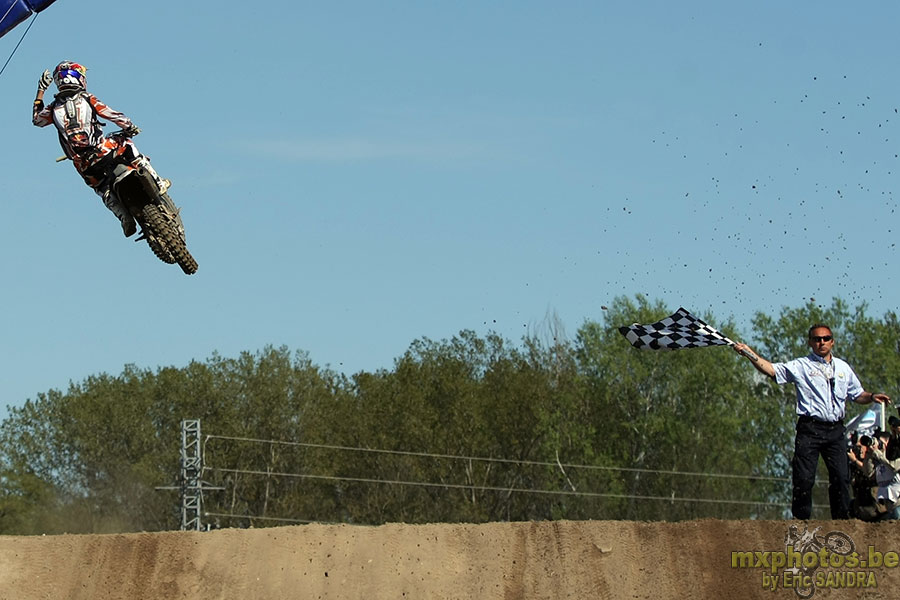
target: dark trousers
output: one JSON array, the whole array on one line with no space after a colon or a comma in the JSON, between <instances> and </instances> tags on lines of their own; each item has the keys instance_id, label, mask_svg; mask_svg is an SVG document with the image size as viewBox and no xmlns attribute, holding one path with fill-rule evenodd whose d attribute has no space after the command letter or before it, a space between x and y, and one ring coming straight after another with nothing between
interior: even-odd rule
<instances>
[{"instance_id":1,"label":"dark trousers","mask_svg":"<svg viewBox=\"0 0 900 600\"><path fill-rule=\"evenodd\" d=\"M792 511L794 518L805 520L810 518L812 510L812 490L814 485L819 456L823 458L828 472L829 480L829 500L832 519L848 519L850 506L848 449L844 434L843 422L829 423L814 420L808 417L800 417L796 426L795 449L792 464L793 491L792 498Z\"/></svg>"}]
</instances>

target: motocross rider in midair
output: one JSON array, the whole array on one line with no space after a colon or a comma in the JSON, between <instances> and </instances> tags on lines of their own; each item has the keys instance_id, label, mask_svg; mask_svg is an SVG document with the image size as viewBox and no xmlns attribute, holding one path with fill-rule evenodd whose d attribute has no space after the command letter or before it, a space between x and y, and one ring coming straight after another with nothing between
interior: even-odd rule
<instances>
[{"instance_id":1,"label":"motocross rider in midair","mask_svg":"<svg viewBox=\"0 0 900 600\"><path fill-rule=\"evenodd\" d=\"M155 180L161 191L165 191L169 184L158 176L146 157L140 154L131 139L104 138L99 117L112 121L128 134L133 135L140 131L127 116L110 108L86 90L86 68L75 62L63 61L53 71L45 70L39 79L37 92L33 107L33 123L40 128L54 123L58 131L59 140L66 157L72 160L73 164L86 183L100 196L105 206L120 220L124 234L127 238L136 232L136 224L132 216L117 197L110 191L101 160L111 152L118 151L124 144L125 150L124 158L137 168L143 168ZM48 105L44 105L43 98L52 81L59 91Z\"/></svg>"}]
</instances>

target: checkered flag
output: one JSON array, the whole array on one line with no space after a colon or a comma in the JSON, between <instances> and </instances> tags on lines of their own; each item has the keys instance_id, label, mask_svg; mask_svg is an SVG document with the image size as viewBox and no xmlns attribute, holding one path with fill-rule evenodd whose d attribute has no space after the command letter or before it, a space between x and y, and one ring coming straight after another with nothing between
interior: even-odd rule
<instances>
[{"instance_id":1,"label":"checkered flag","mask_svg":"<svg viewBox=\"0 0 900 600\"><path fill-rule=\"evenodd\" d=\"M677 312L655 323L647 325L634 324L630 326L620 327L619 330L634 347L641 349L669 350L724 345L733 345L734 342L683 308L679 308Z\"/></svg>"}]
</instances>

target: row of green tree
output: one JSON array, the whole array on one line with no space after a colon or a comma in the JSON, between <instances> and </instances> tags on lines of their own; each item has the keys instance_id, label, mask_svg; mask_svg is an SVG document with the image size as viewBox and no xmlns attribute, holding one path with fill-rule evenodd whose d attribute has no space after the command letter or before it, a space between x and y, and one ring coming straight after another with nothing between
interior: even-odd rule
<instances>
[{"instance_id":1,"label":"row of green tree","mask_svg":"<svg viewBox=\"0 0 900 600\"><path fill-rule=\"evenodd\" d=\"M391 368L347 376L315 365L306 354L272 347L230 359L216 355L180 368L142 369L129 365L118 375L100 374L12 408L0 428L0 533L111 532L179 528L179 493L156 488L178 485L182 419L200 419L203 432L204 481L220 489L203 494L204 521L224 526L277 525L291 520L375 524L387 522L480 522L492 520L597 519L782 518L788 501L794 420L794 390L760 377L744 358L724 347L671 352L634 350L617 331L619 324L653 322L669 314L669 308L641 297L619 299L604 312L603 322L586 321L570 340L554 317L515 344L492 333L483 337L467 330L448 340L416 339ZM746 340L772 361L806 355L805 336L811 322L831 323L836 335L836 353L852 363L867 389L897 394L900 381L900 324L893 312L876 319L836 298L827 308L810 303L772 315L758 313L752 321L752 335L742 335L734 324L703 315L733 339ZM817 503L828 504L820 488Z\"/></svg>"}]
</instances>

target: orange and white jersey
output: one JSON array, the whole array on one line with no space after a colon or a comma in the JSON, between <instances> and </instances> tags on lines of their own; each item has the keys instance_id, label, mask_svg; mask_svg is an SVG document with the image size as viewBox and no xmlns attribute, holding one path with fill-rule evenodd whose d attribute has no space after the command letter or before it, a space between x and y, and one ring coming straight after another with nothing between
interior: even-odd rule
<instances>
[{"instance_id":1,"label":"orange and white jersey","mask_svg":"<svg viewBox=\"0 0 900 600\"><path fill-rule=\"evenodd\" d=\"M57 96L49 105L34 104L33 123L40 128L54 123L58 131L60 143L67 157L74 159L85 154L104 154L108 153L107 141L103 136L99 116L106 119L125 129L133 126L132 121L122 113L114 110L103 103L93 95L86 92L80 92L64 97Z\"/></svg>"}]
</instances>

